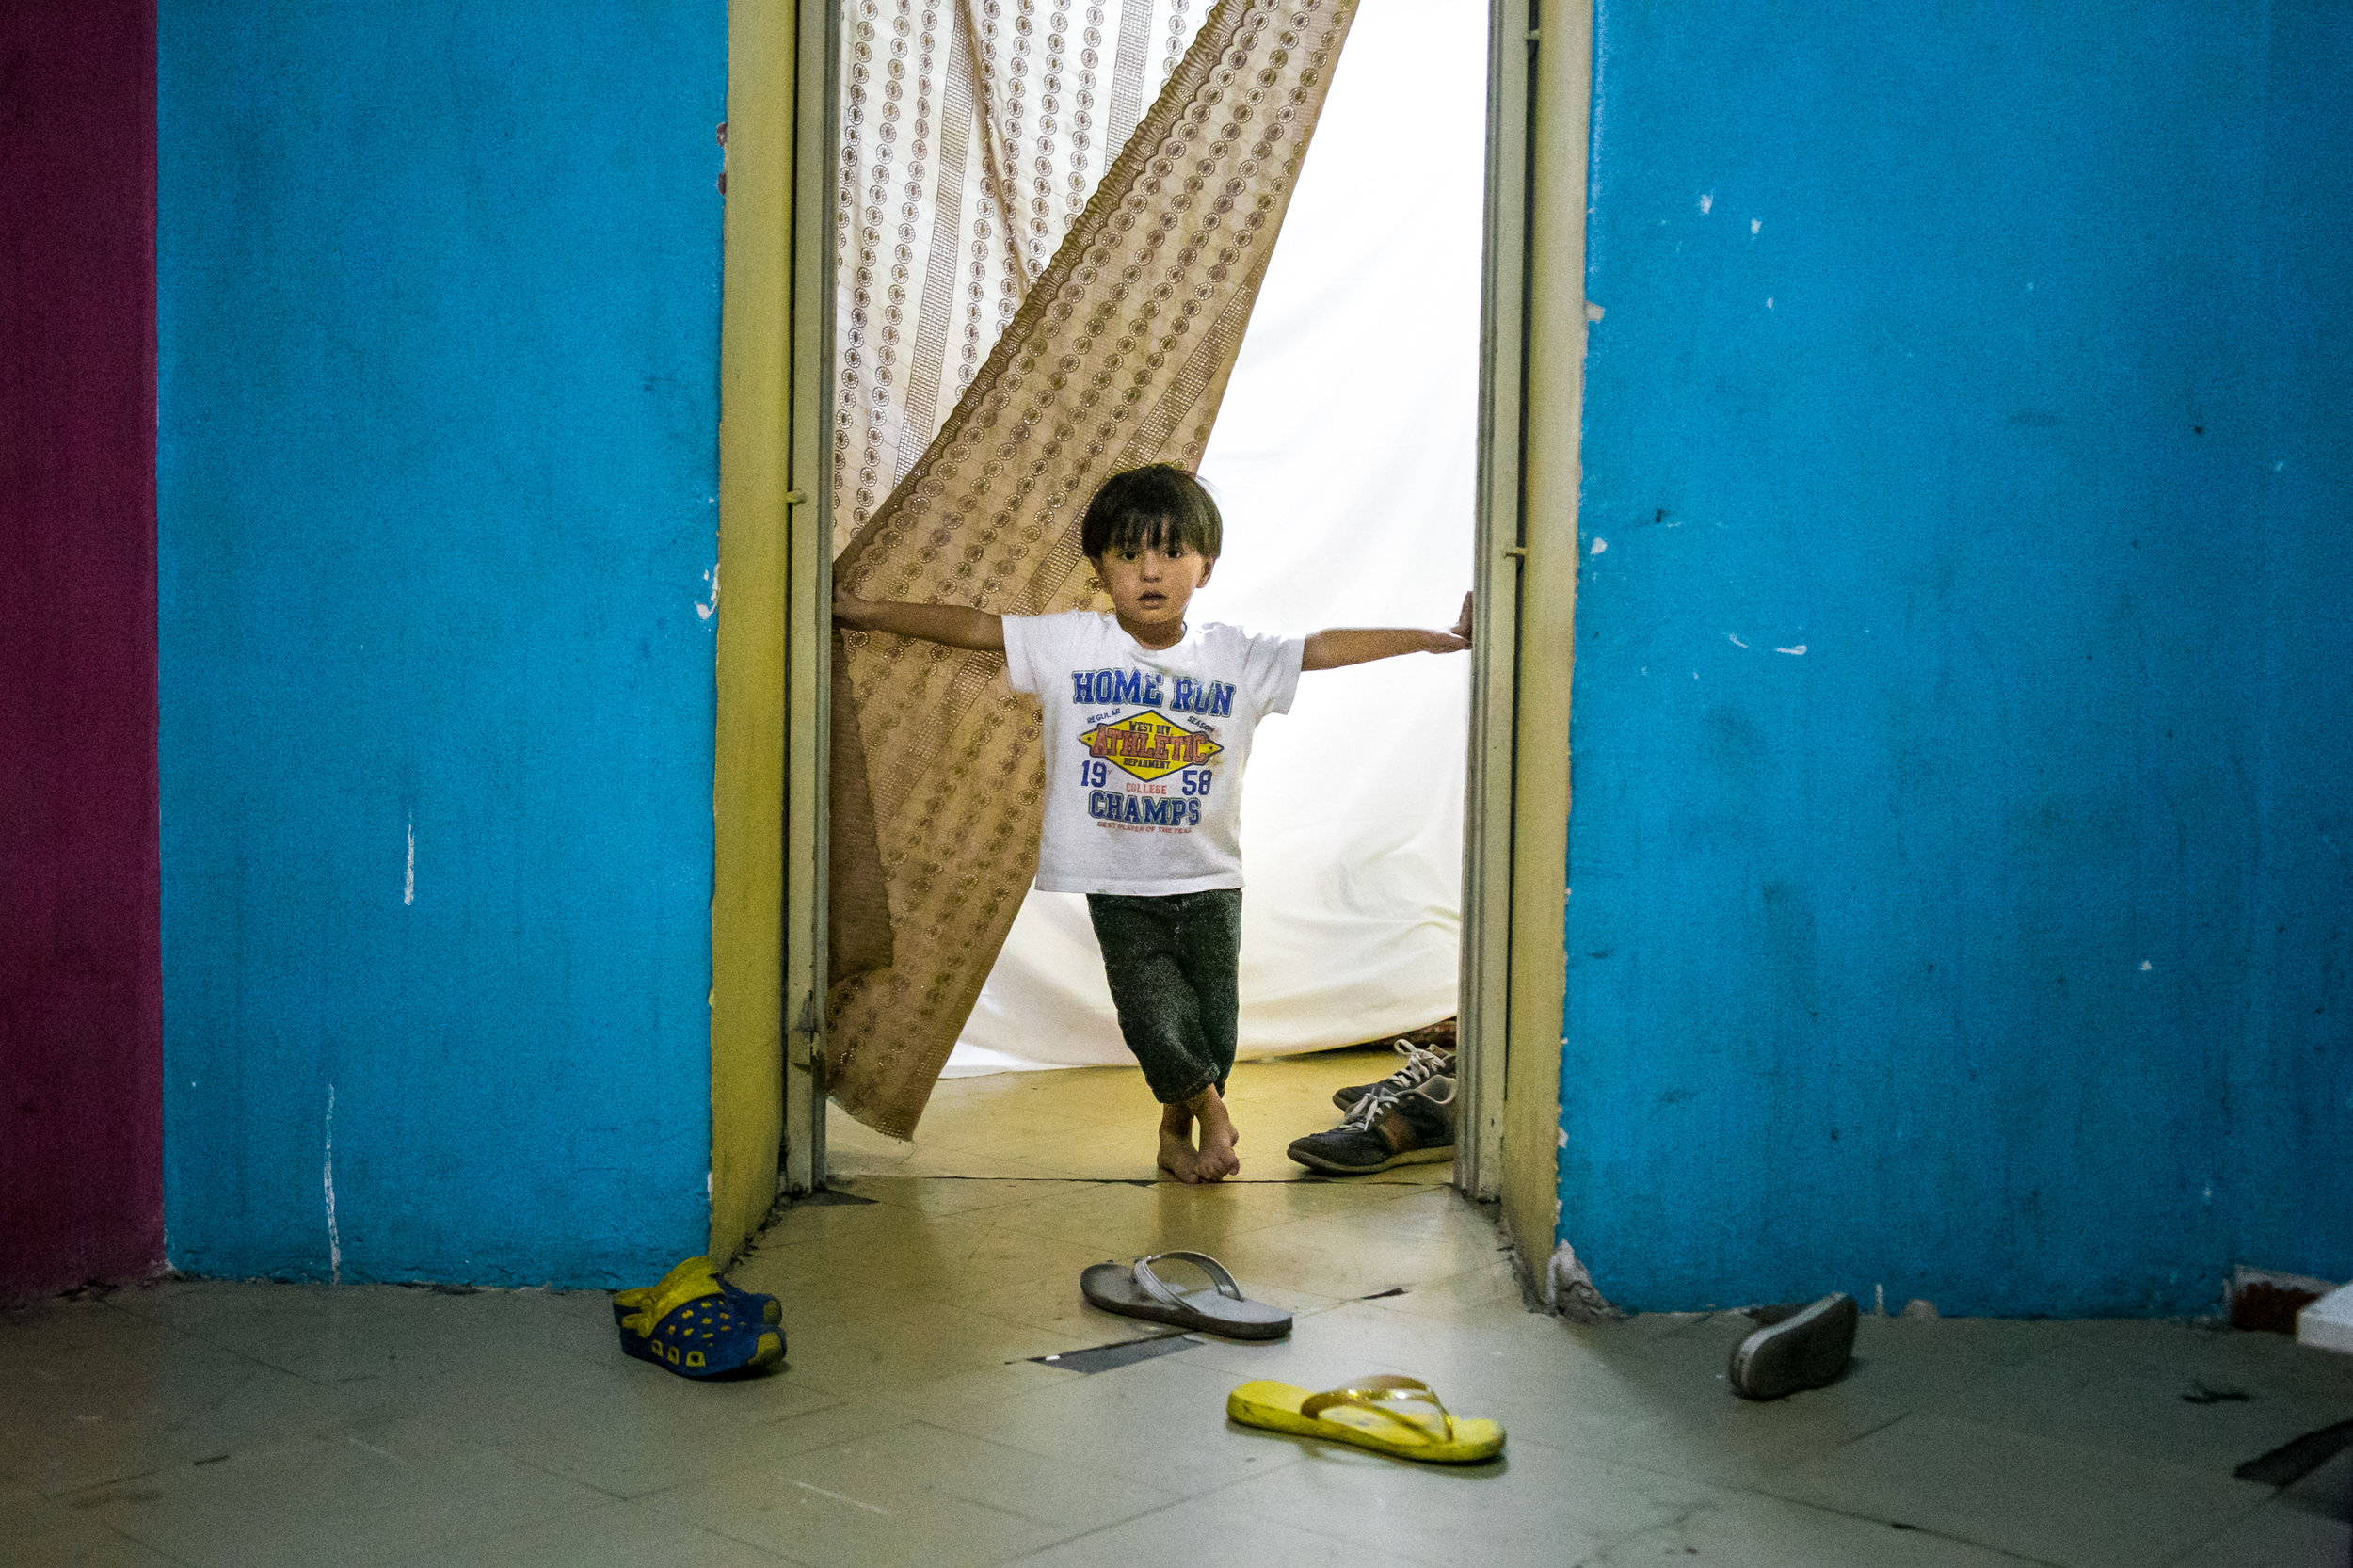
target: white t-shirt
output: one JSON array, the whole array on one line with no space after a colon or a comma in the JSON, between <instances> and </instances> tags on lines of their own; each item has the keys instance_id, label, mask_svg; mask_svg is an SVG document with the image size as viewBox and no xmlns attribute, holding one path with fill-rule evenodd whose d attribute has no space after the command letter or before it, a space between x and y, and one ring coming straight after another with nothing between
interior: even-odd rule
<instances>
[{"instance_id":1,"label":"white t-shirt","mask_svg":"<svg viewBox=\"0 0 2353 1568\"><path fill-rule=\"evenodd\" d=\"M1124 631L1111 613L1076 611L1053 616L1002 617L1010 686L1040 697L1044 719L1046 797L1038 886L1044 891L1163 895L1242 886L1239 836L1241 786L1253 732L1261 716L1289 711L1302 668L1304 639L1248 633L1224 623L1192 627L1178 643L1165 649L1147 649Z\"/></svg>"}]
</instances>

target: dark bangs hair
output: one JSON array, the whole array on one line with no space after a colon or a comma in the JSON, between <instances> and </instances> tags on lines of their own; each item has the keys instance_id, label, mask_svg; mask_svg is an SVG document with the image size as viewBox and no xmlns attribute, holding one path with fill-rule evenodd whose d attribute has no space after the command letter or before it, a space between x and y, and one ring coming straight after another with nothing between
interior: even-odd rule
<instances>
[{"instance_id":1,"label":"dark bangs hair","mask_svg":"<svg viewBox=\"0 0 2353 1568\"><path fill-rule=\"evenodd\" d=\"M1120 472L1105 481L1087 506L1081 524L1080 539L1083 554L1094 560L1114 550L1168 549L1178 544L1209 558L1221 554L1222 519L1214 500L1196 476L1174 465L1158 464Z\"/></svg>"}]
</instances>

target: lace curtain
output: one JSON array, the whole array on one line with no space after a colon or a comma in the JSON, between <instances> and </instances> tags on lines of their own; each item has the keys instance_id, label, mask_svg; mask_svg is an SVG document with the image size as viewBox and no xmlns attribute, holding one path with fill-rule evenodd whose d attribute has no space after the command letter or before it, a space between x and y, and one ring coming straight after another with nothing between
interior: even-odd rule
<instances>
[{"instance_id":1,"label":"lace curtain","mask_svg":"<svg viewBox=\"0 0 2353 1568\"><path fill-rule=\"evenodd\" d=\"M1152 460L1197 465L1354 7L1353 0L1219 0L1131 136L1117 138L1129 63L1159 15L1184 30L1180 10L959 2L935 8L861 8L845 44L845 221L837 431L838 584L862 597L964 603L1002 613L1045 614L1092 602L1076 529L1086 499L1108 474ZM829 1091L856 1118L887 1133L909 1137L1035 872L1042 774L1036 711L1004 688L1002 658L858 632L836 636ZM952 414L924 440L938 392L962 381ZM1119 149L1089 195L1088 159Z\"/></svg>"}]
</instances>

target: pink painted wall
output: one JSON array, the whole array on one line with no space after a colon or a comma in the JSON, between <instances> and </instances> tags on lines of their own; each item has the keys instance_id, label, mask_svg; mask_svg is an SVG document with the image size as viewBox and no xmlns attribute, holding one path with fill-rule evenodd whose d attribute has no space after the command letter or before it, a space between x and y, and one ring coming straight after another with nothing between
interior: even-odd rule
<instances>
[{"instance_id":1,"label":"pink painted wall","mask_svg":"<svg viewBox=\"0 0 2353 1568\"><path fill-rule=\"evenodd\" d=\"M0 8L0 1298L149 1272L162 1257L154 504L154 20L152 0L11 0Z\"/></svg>"}]
</instances>

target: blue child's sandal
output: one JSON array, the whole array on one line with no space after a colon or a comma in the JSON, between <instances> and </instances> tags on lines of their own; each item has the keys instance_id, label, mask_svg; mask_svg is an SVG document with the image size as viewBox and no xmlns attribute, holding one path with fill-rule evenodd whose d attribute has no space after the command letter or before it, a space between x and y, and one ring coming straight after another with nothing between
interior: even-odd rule
<instances>
[{"instance_id":1,"label":"blue child's sandal","mask_svg":"<svg viewBox=\"0 0 2353 1568\"><path fill-rule=\"evenodd\" d=\"M781 1362L785 1350L783 1333L762 1321L758 1309L730 1296L723 1282L708 1272L674 1271L664 1285L626 1293L638 1298L634 1310L626 1312L617 1327L622 1349L631 1355L654 1362L681 1376L700 1380L749 1372Z\"/></svg>"},{"instance_id":2,"label":"blue child's sandal","mask_svg":"<svg viewBox=\"0 0 2353 1568\"><path fill-rule=\"evenodd\" d=\"M716 1262L706 1256L685 1258L654 1286L615 1292L612 1298L614 1321L618 1325L661 1292L690 1277L714 1278L739 1313L757 1316L771 1328L781 1324L781 1304L772 1295L744 1290L719 1273Z\"/></svg>"}]
</instances>

